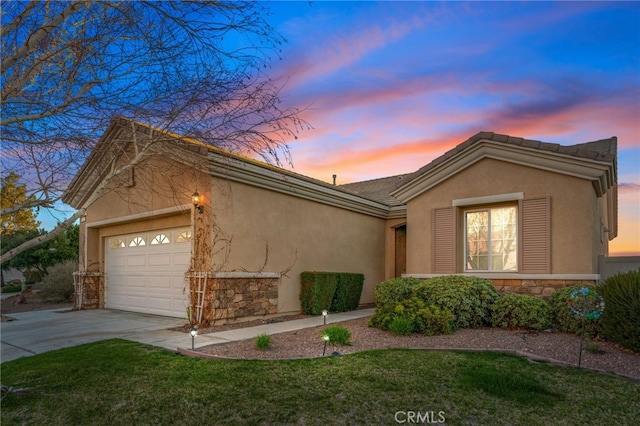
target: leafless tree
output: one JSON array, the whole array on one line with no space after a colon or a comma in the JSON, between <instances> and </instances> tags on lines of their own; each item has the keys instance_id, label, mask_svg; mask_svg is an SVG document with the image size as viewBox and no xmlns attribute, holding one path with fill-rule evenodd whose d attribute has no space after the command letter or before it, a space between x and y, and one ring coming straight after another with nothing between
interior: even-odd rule
<instances>
[{"instance_id":1,"label":"leafless tree","mask_svg":"<svg viewBox=\"0 0 640 426\"><path fill-rule=\"evenodd\" d=\"M259 156L275 165L291 161L286 142L309 125L300 118L298 109L281 106L281 90L285 82L271 80L267 74L270 62L279 58L280 46L286 41L267 23L268 10L259 2L181 1L33 1L27 2L3 2L1 29L1 101L2 173L15 172L22 176L36 202L11 208L55 208L71 178L114 116L121 116L232 151ZM2 256L3 261L40 242L32 241ZM79 213L61 223L63 227L74 221Z\"/></svg>"}]
</instances>

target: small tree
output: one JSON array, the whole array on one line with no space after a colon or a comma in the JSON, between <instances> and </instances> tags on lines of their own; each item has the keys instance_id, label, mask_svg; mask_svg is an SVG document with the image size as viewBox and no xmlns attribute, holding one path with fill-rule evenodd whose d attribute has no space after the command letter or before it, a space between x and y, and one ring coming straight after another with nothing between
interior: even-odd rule
<instances>
[{"instance_id":1,"label":"small tree","mask_svg":"<svg viewBox=\"0 0 640 426\"><path fill-rule=\"evenodd\" d=\"M15 211L9 211L16 206L27 206L35 201L34 195L27 196L27 186L24 184L18 184L20 177L15 172L10 172L7 176L2 178L0 189L0 204L3 212L6 210L11 212L0 216L1 223L0 234L4 236L18 232L33 231L38 229L39 223L36 219L32 208L25 207Z\"/></svg>"},{"instance_id":2,"label":"small tree","mask_svg":"<svg viewBox=\"0 0 640 426\"><path fill-rule=\"evenodd\" d=\"M2 216L34 207L53 209L72 178L113 118L119 116L150 125L157 129L196 139L206 144L245 154L254 154L277 164L290 160L286 141L308 125L298 117L299 109L283 107L280 96L282 83L269 78L265 73L273 56L279 56L279 46L286 41L267 23L268 10L262 3L252 1L224 2L211 0L189 1L75 1L4 2L2 6L1 39L1 130L3 137L3 169L22 175L28 183L27 200L2 211ZM74 223L83 212L79 211L48 233L4 253L0 261L5 262L21 252L45 241ZM109 176L116 176L153 150L152 143Z\"/></svg>"}]
</instances>

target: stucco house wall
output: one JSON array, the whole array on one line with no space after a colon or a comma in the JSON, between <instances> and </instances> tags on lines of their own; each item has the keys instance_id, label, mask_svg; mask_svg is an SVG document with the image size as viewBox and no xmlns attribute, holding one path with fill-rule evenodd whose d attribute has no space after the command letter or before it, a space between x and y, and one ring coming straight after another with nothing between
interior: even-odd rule
<instances>
[{"instance_id":1,"label":"stucco house wall","mask_svg":"<svg viewBox=\"0 0 640 426\"><path fill-rule=\"evenodd\" d=\"M435 208L451 207L454 200L523 192L525 199L544 197L551 197L551 274L595 274L596 270L592 263L592 254L602 248L593 245L594 231L592 224L594 217L593 206L597 201L591 183L582 179L533 168L492 159L484 159L456 174L407 203L407 222L409 231L407 236L408 274L433 273L433 220L432 215ZM463 272L463 263L462 219L458 208L457 218L456 261L456 272Z\"/></svg>"},{"instance_id":2,"label":"stucco house wall","mask_svg":"<svg viewBox=\"0 0 640 426\"><path fill-rule=\"evenodd\" d=\"M373 291L376 284L384 279L384 219L382 219L266 189L254 187L241 183L216 178L212 186L212 207L215 226L228 240L228 250L220 250L214 253L213 262L215 270L280 273L285 272L279 285L278 312L292 312L300 310L299 291L300 273L304 271L323 271L363 273L366 278L360 303L374 303Z\"/></svg>"}]
</instances>

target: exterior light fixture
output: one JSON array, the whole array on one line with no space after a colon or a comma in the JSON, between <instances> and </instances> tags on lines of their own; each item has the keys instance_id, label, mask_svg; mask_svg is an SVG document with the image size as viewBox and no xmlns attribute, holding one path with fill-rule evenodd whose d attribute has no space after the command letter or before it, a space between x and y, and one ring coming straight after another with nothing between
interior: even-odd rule
<instances>
[{"instance_id":1,"label":"exterior light fixture","mask_svg":"<svg viewBox=\"0 0 640 426\"><path fill-rule=\"evenodd\" d=\"M322 356L325 356L327 344L330 339L329 335L325 334L322 337L322 338L324 341L324 346Z\"/></svg>"},{"instance_id":2,"label":"exterior light fixture","mask_svg":"<svg viewBox=\"0 0 640 426\"><path fill-rule=\"evenodd\" d=\"M322 312L323 320L324 325L326 325L326 323L328 312L325 308Z\"/></svg>"},{"instance_id":3,"label":"exterior light fixture","mask_svg":"<svg viewBox=\"0 0 640 426\"><path fill-rule=\"evenodd\" d=\"M198 191L196 190L192 195L192 202L196 210L201 214L203 213L202 198Z\"/></svg>"},{"instance_id":4,"label":"exterior light fixture","mask_svg":"<svg viewBox=\"0 0 640 426\"><path fill-rule=\"evenodd\" d=\"M190 334L192 338L192 350L194 350L195 349L194 344L195 337L197 334L198 330L196 327L192 327L190 331Z\"/></svg>"}]
</instances>

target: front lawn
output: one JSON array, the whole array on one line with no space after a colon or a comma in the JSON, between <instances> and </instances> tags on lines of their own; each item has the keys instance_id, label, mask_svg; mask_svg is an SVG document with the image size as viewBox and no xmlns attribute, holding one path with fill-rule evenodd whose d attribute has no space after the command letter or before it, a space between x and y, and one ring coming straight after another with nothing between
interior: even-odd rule
<instances>
[{"instance_id":1,"label":"front lawn","mask_svg":"<svg viewBox=\"0 0 640 426\"><path fill-rule=\"evenodd\" d=\"M488 353L439 352L416 350L381 350L340 357L284 361L205 360L178 356L169 351L122 340L111 340L56 351L1 364L2 385L24 390L2 395L1 425L22 424L93 424L98 425L169 424L192 425L227 424L390 424L447 420L446 424L541 424L640 424L640 383L608 375L581 370L533 363L518 357Z\"/></svg>"}]
</instances>

